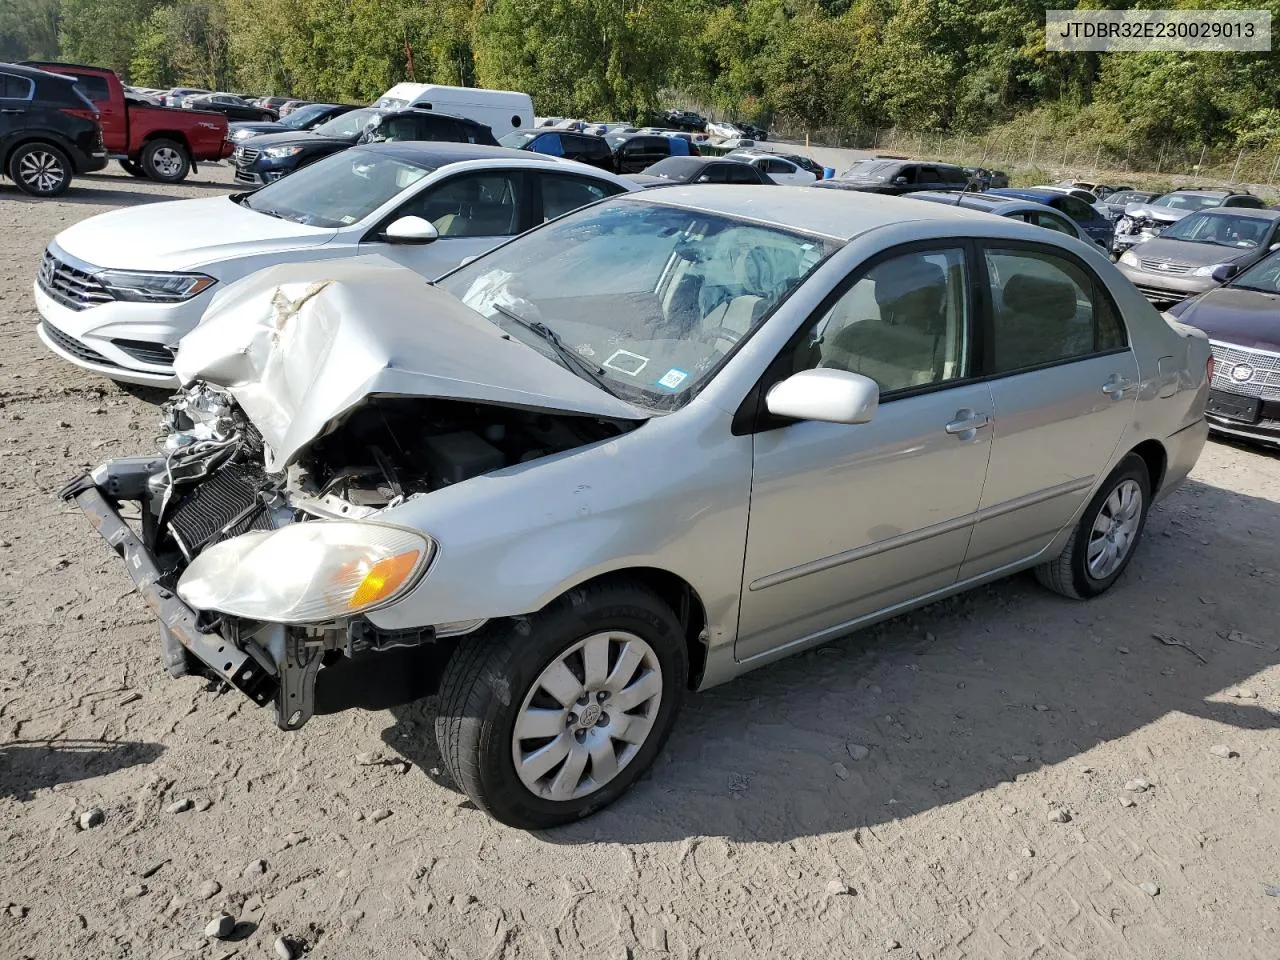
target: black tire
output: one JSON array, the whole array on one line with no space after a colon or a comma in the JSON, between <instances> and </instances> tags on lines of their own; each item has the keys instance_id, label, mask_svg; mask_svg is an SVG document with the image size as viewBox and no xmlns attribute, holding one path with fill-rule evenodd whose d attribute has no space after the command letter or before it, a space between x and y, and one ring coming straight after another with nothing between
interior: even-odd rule
<instances>
[{"instance_id":1,"label":"black tire","mask_svg":"<svg viewBox=\"0 0 1280 960\"><path fill-rule=\"evenodd\" d=\"M141 155L140 164L147 177L158 182L171 183L183 182L189 173L191 164L189 154L183 145L175 141L164 139L156 139L147 143Z\"/></svg>"},{"instance_id":2,"label":"black tire","mask_svg":"<svg viewBox=\"0 0 1280 960\"><path fill-rule=\"evenodd\" d=\"M124 171L129 175L136 178L143 179L147 179L147 174L139 164L130 160L119 160L119 164Z\"/></svg>"},{"instance_id":3,"label":"black tire","mask_svg":"<svg viewBox=\"0 0 1280 960\"><path fill-rule=\"evenodd\" d=\"M615 801L653 762L670 733L684 693L688 667L683 631L675 613L651 590L636 581L622 579L575 590L531 617L494 623L476 635L463 638L445 668L440 687L440 710L434 726L443 763L456 784L477 806L501 822L520 829L543 829L580 819ZM657 659L663 685L653 722L645 740L611 780L583 797L561 801L538 796L519 778L514 753L515 724L544 670L582 640L605 631L624 631L643 640Z\"/></svg>"},{"instance_id":4,"label":"black tire","mask_svg":"<svg viewBox=\"0 0 1280 960\"><path fill-rule=\"evenodd\" d=\"M63 194L72 183L73 167L65 152L51 144L43 142L21 144L10 155L7 172L11 180L25 193L33 197L50 198Z\"/></svg>"},{"instance_id":5,"label":"black tire","mask_svg":"<svg viewBox=\"0 0 1280 960\"><path fill-rule=\"evenodd\" d=\"M1064 596L1075 599L1087 599L1104 593L1120 578L1135 553L1145 525L1151 501L1151 488L1148 468L1142 458L1130 452L1119 464L1086 507L1067 546L1058 558L1035 568L1037 578L1042 585ZM1126 542L1117 566L1107 571L1104 576L1096 576L1089 570L1088 557L1091 540L1095 540L1094 528L1109 500L1130 482L1136 483L1141 495L1136 525Z\"/></svg>"}]
</instances>

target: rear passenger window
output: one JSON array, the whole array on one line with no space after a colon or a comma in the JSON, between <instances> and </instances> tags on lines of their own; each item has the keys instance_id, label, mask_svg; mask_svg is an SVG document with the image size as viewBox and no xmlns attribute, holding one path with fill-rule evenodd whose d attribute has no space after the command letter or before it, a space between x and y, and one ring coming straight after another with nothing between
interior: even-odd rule
<instances>
[{"instance_id":1,"label":"rear passenger window","mask_svg":"<svg viewBox=\"0 0 1280 960\"><path fill-rule=\"evenodd\" d=\"M992 298L992 329L987 348L989 370L996 373L1009 373L1120 349L1127 345L1123 327L1108 297L1102 293L1099 282L1083 268L1061 256L1041 251L988 249L985 256Z\"/></svg>"},{"instance_id":2,"label":"rear passenger window","mask_svg":"<svg viewBox=\"0 0 1280 960\"><path fill-rule=\"evenodd\" d=\"M792 372L813 368L829 368L858 373L875 380L885 394L956 380L967 375L968 286L964 253L959 249L941 249L908 253L880 262L864 273L809 330L798 346Z\"/></svg>"},{"instance_id":3,"label":"rear passenger window","mask_svg":"<svg viewBox=\"0 0 1280 960\"><path fill-rule=\"evenodd\" d=\"M0 74L0 98L13 99L31 99L33 93L34 83L30 78L4 74Z\"/></svg>"},{"instance_id":4,"label":"rear passenger window","mask_svg":"<svg viewBox=\"0 0 1280 960\"><path fill-rule=\"evenodd\" d=\"M557 134L546 134L535 138L531 148L532 152L553 156L561 157L565 156L565 149L561 136Z\"/></svg>"},{"instance_id":5,"label":"rear passenger window","mask_svg":"<svg viewBox=\"0 0 1280 960\"><path fill-rule=\"evenodd\" d=\"M540 178L542 189L543 221L558 217L587 204L597 201L621 191L620 187L605 183L572 176L542 174Z\"/></svg>"},{"instance_id":6,"label":"rear passenger window","mask_svg":"<svg viewBox=\"0 0 1280 960\"><path fill-rule=\"evenodd\" d=\"M386 142L418 141L423 136L418 122L418 118L410 116L399 116L386 118L378 129L377 138Z\"/></svg>"},{"instance_id":7,"label":"rear passenger window","mask_svg":"<svg viewBox=\"0 0 1280 960\"><path fill-rule=\"evenodd\" d=\"M1038 226L1074 237L1078 237L1077 231L1064 219L1058 216L1044 212L1037 211L1030 215L1034 217L1033 222Z\"/></svg>"}]
</instances>

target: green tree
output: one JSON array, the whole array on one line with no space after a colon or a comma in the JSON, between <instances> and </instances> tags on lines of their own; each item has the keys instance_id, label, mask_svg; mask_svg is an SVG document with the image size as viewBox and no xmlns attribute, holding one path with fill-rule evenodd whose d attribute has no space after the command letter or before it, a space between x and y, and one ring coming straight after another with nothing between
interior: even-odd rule
<instances>
[{"instance_id":1,"label":"green tree","mask_svg":"<svg viewBox=\"0 0 1280 960\"><path fill-rule=\"evenodd\" d=\"M62 0L60 44L63 56L72 61L112 68L126 78L137 38L157 4L155 0Z\"/></svg>"},{"instance_id":2,"label":"green tree","mask_svg":"<svg viewBox=\"0 0 1280 960\"><path fill-rule=\"evenodd\" d=\"M55 58L58 54L58 22L60 14L61 0L5 0L0 6L0 60L9 62L27 59L45 60Z\"/></svg>"}]
</instances>

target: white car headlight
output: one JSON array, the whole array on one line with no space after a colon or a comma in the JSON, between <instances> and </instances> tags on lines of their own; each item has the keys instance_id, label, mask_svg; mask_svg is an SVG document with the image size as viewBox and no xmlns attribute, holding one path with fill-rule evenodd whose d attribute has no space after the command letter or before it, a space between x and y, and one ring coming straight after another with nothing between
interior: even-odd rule
<instances>
[{"instance_id":1,"label":"white car headlight","mask_svg":"<svg viewBox=\"0 0 1280 960\"><path fill-rule=\"evenodd\" d=\"M1201 266L1194 269L1190 272L1194 276L1202 277L1211 276L1215 270L1225 267L1231 267L1230 263L1220 263Z\"/></svg>"},{"instance_id":2,"label":"white car headlight","mask_svg":"<svg viewBox=\"0 0 1280 960\"><path fill-rule=\"evenodd\" d=\"M294 156L302 152L304 147L300 145L283 145L270 147L263 150L263 155L270 158L281 158Z\"/></svg>"},{"instance_id":3,"label":"white car headlight","mask_svg":"<svg viewBox=\"0 0 1280 960\"><path fill-rule=\"evenodd\" d=\"M1119 262L1132 266L1138 266L1140 262L1138 257L1133 251L1126 251L1119 257Z\"/></svg>"},{"instance_id":4,"label":"white car headlight","mask_svg":"<svg viewBox=\"0 0 1280 960\"><path fill-rule=\"evenodd\" d=\"M414 587L433 557L435 546L430 539L412 530L374 523L339 520L320 520L293 524L274 531L248 533L211 546L198 555L179 580L177 591L184 601L198 610L212 610L250 619L286 623L316 623L347 617L388 603Z\"/></svg>"},{"instance_id":5,"label":"white car headlight","mask_svg":"<svg viewBox=\"0 0 1280 960\"><path fill-rule=\"evenodd\" d=\"M141 302L180 302L190 299L214 284L217 280L204 274L192 273L156 273L120 270L108 270L97 273L96 277L112 294L116 299Z\"/></svg>"},{"instance_id":6,"label":"white car headlight","mask_svg":"<svg viewBox=\"0 0 1280 960\"><path fill-rule=\"evenodd\" d=\"M247 139L255 135L255 131L247 129L237 129L232 135L232 139L236 141Z\"/></svg>"}]
</instances>

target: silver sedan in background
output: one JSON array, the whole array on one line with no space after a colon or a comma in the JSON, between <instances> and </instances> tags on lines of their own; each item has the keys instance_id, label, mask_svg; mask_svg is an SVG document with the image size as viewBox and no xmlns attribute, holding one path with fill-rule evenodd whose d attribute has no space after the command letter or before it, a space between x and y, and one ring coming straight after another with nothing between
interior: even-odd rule
<instances>
[{"instance_id":1,"label":"silver sedan in background","mask_svg":"<svg viewBox=\"0 0 1280 960\"><path fill-rule=\"evenodd\" d=\"M615 197L539 227L429 285L407 270L375 259L277 266L226 288L181 346L175 367L186 389L169 407L162 451L107 462L66 488L116 550L161 622L162 650L172 672L198 671L230 682L293 731L311 715L316 674L399 646L430 646L445 660L435 733L446 770L482 810L515 827L543 828L582 817L617 799L655 760L685 695L913 607L1030 567L1048 588L1080 600L1111 589L1132 558L1150 508L1189 473L1206 441L1207 339L1155 311L1094 246L1033 225L918 200L794 188L706 185ZM120 502L138 501L140 530L121 519Z\"/></svg>"}]
</instances>

